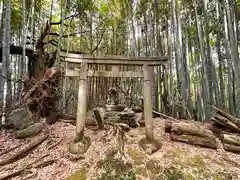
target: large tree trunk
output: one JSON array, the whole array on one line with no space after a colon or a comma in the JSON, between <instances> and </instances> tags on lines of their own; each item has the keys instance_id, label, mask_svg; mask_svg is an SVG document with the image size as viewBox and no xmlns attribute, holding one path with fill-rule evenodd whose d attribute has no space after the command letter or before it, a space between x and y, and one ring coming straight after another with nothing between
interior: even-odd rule
<instances>
[{"instance_id":1,"label":"large tree trunk","mask_svg":"<svg viewBox=\"0 0 240 180\"><path fill-rule=\"evenodd\" d=\"M3 94L2 103L3 101L3 110L6 106L10 105L11 99L11 93L7 93L8 91L11 92L11 86L10 81L7 80L10 79L11 79L10 62L10 51L9 53L11 27L10 25L11 19L11 9L12 3L11 5L11 0L8 0L6 3L6 10L4 28L3 32L4 32L3 36L3 40L2 49L0 49L1 53L0 55L2 60L2 70L1 75L3 79L2 80L0 85L2 92L0 92L1 93ZM3 124L5 123L4 121Z\"/></svg>"}]
</instances>

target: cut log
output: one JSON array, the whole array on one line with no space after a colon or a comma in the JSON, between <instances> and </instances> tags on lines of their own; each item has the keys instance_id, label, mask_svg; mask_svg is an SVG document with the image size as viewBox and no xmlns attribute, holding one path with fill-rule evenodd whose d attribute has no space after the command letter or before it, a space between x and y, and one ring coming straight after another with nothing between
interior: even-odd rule
<instances>
[{"instance_id":1,"label":"cut log","mask_svg":"<svg viewBox=\"0 0 240 180\"><path fill-rule=\"evenodd\" d=\"M240 136L235 134L223 133L222 134L222 139L223 143L229 144L233 145L238 146L240 147Z\"/></svg>"},{"instance_id":2,"label":"cut log","mask_svg":"<svg viewBox=\"0 0 240 180\"><path fill-rule=\"evenodd\" d=\"M225 126L221 125L218 123L216 123L217 119L216 121L211 118L214 122L207 127L208 129L212 131L215 135L217 134L226 133L230 133L234 131L230 129Z\"/></svg>"},{"instance_id":3,"label":"cut log","mask_svg":"<svg viewBox=\"0 0 240 180\"><path fill-rule=\"evenodd\" d=\"M240 126L240 120L229 114L230 113L225 112L222 110L215 107L216 113L226 118L230 121L237 125L239 128Z\"/></svg>"},{"instance_id":4,"label":"cut log","mask_svg":"<svg viewBox=\"0 0 240 180\"><path fill-rule=\"evenodd\" d=\"M220 115L216 113L214 116L214 118L212 118L212 120L231 129L235 131L240 133L240 129L237 124L236 124L230 120L225 117Z\"/></svg>"},{"instance_id":5,"label":"cut log","mask_svg":"<svg viewBox=\"0 0 240 180\"><path fill-rule=\"evenodd\" d=\"M171 132L173 132L178 135L182 135L182 134L186 135L190 135L195 136L206 138L215 139L215 135L211 131L200 126L194 124L178 123L172 123L171 126Z\"/></svg>"},{"instance_id":6,"label":"cut log","mask_svg":"<svg viewBox=\"0 0 240 180\"><path fill-rule=\"evenodd\" d=\"M223 146L226 152L227 151L236 153L240 153L240 146L236 146L231 144L225 144L227 143L223 144Z\"/></svg>"},{"instance_id":7,"label":"cut log","mask_svg":"<svg viewBox=\"0 0 240 180\"><path fill-rule=\"evenodd\" d=\"M36 140L31 141L28 145L23 148L15 153L16 154L10 155L6 158L0 161L0 166L1 166L11 163L15 160L21 156L25 154L35 147L37 146L45 140L47 139L48 135L42 135L41 137Z\"/></svg>"},{"instance_id":8,"label":"cut log","mask_svg":"<svg viewBox=\"0 0 240 180\"><path fill-rule=\"evenodd\" d=\"M170 136L171 140L175 141L184 142L192 145L196 145L204 147L212 148L213 149L217 149L217 143L215 138L201 137L190 135L184 135L186 134L179 135L173 132L171 132Z\"/></svg>"}]
</instances>

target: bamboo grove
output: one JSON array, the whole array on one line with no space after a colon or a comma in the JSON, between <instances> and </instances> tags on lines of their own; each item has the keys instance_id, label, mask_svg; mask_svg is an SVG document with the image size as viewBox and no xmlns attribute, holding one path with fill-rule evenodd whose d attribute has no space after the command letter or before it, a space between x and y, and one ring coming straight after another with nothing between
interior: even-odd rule
<instances>
[{"instance_id":1,"label":"bamboo grove","mask_svg":"<svg viewBox=\"0 0 240 180\"><path fill-rule=\"evenodd\" d=\"M183 1L169 0L101 0L97 1L91 0L20 0L1 0L1 72L0 83L1 107L5 107L18 97L23 85L21 81L26 75L28 71L29 54L33 51L39 51L39 38L41 42L41 52L51 53L60 51L75 52L87 54L102 55L106 54L132 56L169 56L164 81L159 78L160 83L153 85L153 90L157 95L161 90L161 96L157 97L157 101L165 101L164 105L169 107L164 113L181 118L193 118L199 121L204 121L210 118L212 110L212 105L229 112L235 116L240 116L240 65L239 61L240 39L240 0L187 0ZM21 50L11 49L12 44L21 48ZM58 61L54 61L54 66L58 66ZM155 107L157 111L161 107ZM50 27L45 31L47 26ZM45 32L45 36L41 35Z\"/></svg>"}]
</instances>

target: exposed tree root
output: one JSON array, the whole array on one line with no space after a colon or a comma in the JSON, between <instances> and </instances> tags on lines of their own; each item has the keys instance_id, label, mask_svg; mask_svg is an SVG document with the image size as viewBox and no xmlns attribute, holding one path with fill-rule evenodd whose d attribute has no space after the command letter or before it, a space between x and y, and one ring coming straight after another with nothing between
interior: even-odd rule
<instances>
[{"instance_id":1,"label":"exposed tree root","mask_svg":"<svg viewBox=\"0 0 240 180\"><path fill-rule=\"evenodd\" d=\"M37 146L45 140L47 139L48 135L44 135L40 136L37 140L33 140L26 146L20 150L15 153L16 154L10 155L6 158L0 161L0 166L3 166L13 162L15 160L24 154L28 153L30 150Z\"/></svg>"},{"instance_id":2,"label":"exposed tree root","mask_svg":"<svg viewBox=\"0 0 240 180\"><path fill-rule=\"evenodd\" d=\"M60 139L55 143L53 144L48 147L48 150L52 149L57 146L57 145L61 143L62 139Z\"/></svg>"},{"instance_id":3,"label":"exposed tree root","mask_svg":"<svg viewBox=\"0 0 240 180\"><path fill-rule=\"evenodd\" d=\"M0 153L0 157L1 156L8 153L21 146L21 144L17 144L19 145L16 145L13 147L5 150Z\"/></svg>"},{"instance_id":4,"label":"exposed tree root","mask_svg":"<svg viewBox=\"0 0 240 180\"><path fill-rule=\"evenodd\" d=\"M46 160L42 162L32 166L34 167L32 168L42 168L52 164L56 162L56 159L48 159L50 160Z\"/></svg>"},{"instance_id":5,"label":"exposed tree root","mask_svg":"<svg viewBox=\"0 0 240 180\"><path fill-rule=\"evenodd\" d=\"M19 175L30 168L31 168L31 166L47 156L49 155L47 154L46 154L42 156L33 161L25 166L17 170L13 171L8 174L4 175L0 177L0 180L5 180Z\"/></svg>"}]
</instances>

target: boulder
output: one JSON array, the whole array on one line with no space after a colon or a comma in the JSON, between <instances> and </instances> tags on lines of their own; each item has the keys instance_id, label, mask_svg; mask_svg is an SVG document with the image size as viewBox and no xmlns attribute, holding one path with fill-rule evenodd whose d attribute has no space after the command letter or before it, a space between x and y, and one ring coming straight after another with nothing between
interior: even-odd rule
<instances>
[{"instance_id":1,"label":"boulder","mask_svg":"<svg viewBox=\"0 0 240 180\"><path fill-rule=\"evenodd\" d=\"M19 130L24 129L33 124L34 124L34 121L33 121L31 112L26 108L24 107L20 107L15 109L9 114L8 120L10 125L11 123L15 129Z\"/></svg>"},{"instance_id":2,"label":"boulder","mask_svg":"<svg viewBox=\"0 0 240 180\"><path fill-rule=\"evenodd\" d=\"M19 138L24 138L34 136L38 134L40 132L41 132L44 127L43 123L36 123L32 125L31 125L24 129L20 130L17 131L15 135L16 138L21 139Z\"/></svg>"}]
</instances>

